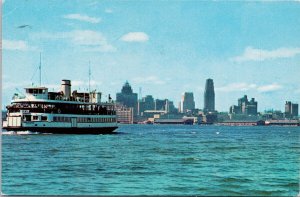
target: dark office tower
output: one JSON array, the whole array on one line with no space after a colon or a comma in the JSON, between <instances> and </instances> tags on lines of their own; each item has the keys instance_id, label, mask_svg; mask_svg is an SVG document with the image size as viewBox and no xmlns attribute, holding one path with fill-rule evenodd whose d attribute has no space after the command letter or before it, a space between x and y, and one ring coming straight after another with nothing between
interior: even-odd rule
<instances>
[{"instance_id":1,"label":"dark office tower","mask_svg":"<svg viewBox=\"0 0 300 197\"><path fill-rule=\"evenodd\" d=\"M204 112L214 112L215 110L215 99L214 84L212 79L207 79L206 82L204 94Z\"/></svg>"},{"instance_id":2,"label":"dark office tower","mask_svg":"<svg viewBox=\"0 0 300 197\"><path fill-rule=\"evenodd\" d=\"M155 102L155 110L166 110L166 105L167 99L162 99L164 100L158 99L156 99Z\"/></svg>"},{"instance_id":3,"label":"dark office tower","mask_svg":"<svg viewBox=\"0 0 300 197\"><path fill-rule=\"evenodd\" d=\"M290 101L286 101L285 108L285 117L288 118L294 118L298 116L298 104L293 103Z\"/></svg>"},{"instance_id":4,"label":"dark office tower","mask_svg":"<svg viewBox=\"0 0 300 197\"><path fill-rule=\"evenodd\" d=\"M155 105L154 100L152 96L153 95L147 95L147 96L142 98L139 102L139 115L141 115L144 111L149 110L153 110L155 109Z\"/></svg>"},{"instance_id":5,"label":"dark office tower","mask_svg":"<svg viewBox=\"0 0 300 197\"><path fill-rule=\"evenodd\" d=\"M293 102L292 106L291 110L292 108L291 113L292 117L297 117L298 115L298 107L299 109L298 104L294 104Z\"/></svg>"},{"instance_id":6,"label":"dark office tower","mask_svg":"<svg viewBox=\"0 0 300 197\"><path fill-rule=\"evenodd\" d=\"M137 111L138 97L137 93L133 93L133 91L131 87L127 81L126 82L122 88L121 93L117 93L116 97L116 101L126 106L126 107L133 108L134 116L137 115Z\"/></svg>"},{"instance_id":7,"label":"dark office tower","mask_svg":"<svg viewBox=\"0 0 300 197\"><path fill-rule=\"evenodd\" d=\"M257 107L258 105L257 100L256 102L254 98L252 98L247 104L246 110L246 114L249 115L257 115Z\"/></svg>"},{"instance_id":8,"label":"dark office tower","mask_svg":"<svg viewBox=\"0 0 300 197\"><path fill-rule=\"evenodd\" d=\"M182 98L181 103L182 101L181 107L181 109L182 107L181 112L186 113L187 111L191 111L195 109L195 105L193 93L191 92L185 92L182 96Z\"/></svg>"},{"instance_id":9,"label":"dark office tower","mask_svg":"<svg viewBox=\"0 0 300 197\"><path fill-rule=\"evenodd\" d=\"M147 95L147 96L143 98L143 100L145 103L145 110L154 110L155 106L154 99L152 96L153 95Z\"/></svg>"},{"instance_id":10,"label":"dark office tower","mask_svg":"<svg viewBox=\"0 0 300 197\"><path fill-rule=\"evenodd\" d=\"M230 107L230 113L232 114L236 114L253 115L257 115L258 102L254 100L256 99L254 98L253 98L249 101L248 101L247 95L243 95L245 96L239 99L238 100L238 106L233 105L233 106Z\"/></svg>"}]
</instances>

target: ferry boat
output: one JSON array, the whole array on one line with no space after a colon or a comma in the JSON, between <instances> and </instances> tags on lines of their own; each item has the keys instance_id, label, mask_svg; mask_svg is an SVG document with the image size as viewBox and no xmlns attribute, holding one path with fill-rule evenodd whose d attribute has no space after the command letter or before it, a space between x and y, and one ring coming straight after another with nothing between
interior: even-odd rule
<instances>
[{"instance_id":1,"label":"ferry boat","mask_svg":"<svg viewBox=\"0 0 300 197\"><path fill-rule=\"evenodd\" d=\"M9 131L27 131L43 133L68 134L98 134L111 133L118 128L115 106L110 97L108 102L101 102L101 93L96 91L88 92L77 92L76 90L71 93L71 80L62 80L60 92L49 92L47 87L35 87L25 88L25 96L21 96L17 94L14 95L11 104L7 106L7 116L6 121L3 122L3 128Z\"/></svg>"}]
</instances>

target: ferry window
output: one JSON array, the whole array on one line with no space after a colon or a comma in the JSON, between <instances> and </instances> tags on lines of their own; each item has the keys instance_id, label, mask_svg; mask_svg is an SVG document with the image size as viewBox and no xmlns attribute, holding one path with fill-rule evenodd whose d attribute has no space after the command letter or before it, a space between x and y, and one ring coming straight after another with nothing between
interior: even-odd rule
<instances>
[{"instance_id":1,"label":"ferry window","mask_svg":"<svg viewBox=\"0 0 300 197\"><path fill-rule=\"evenodd\" d=\"M47 116L42 116L41 119L43 121L47 121Z\"/></svg>"},{"instance_id":2,"label":"ferry window","mask_svg":"<svg viewBox=\"0 0 300 197\"><path fill-rule=\"evenodd\" d=\"M38 120L38 116L32 116L32 120Z\"/></svg>"},{"instance_id":3,"label":"ferry window","mask_svg":"<svg viewBox=\"0 0 300 197\"><path fill-rule=\"evenodd\" d=\"M30 121L30 115L24 115L24 121Z\"/></svg>"}]
</instances>

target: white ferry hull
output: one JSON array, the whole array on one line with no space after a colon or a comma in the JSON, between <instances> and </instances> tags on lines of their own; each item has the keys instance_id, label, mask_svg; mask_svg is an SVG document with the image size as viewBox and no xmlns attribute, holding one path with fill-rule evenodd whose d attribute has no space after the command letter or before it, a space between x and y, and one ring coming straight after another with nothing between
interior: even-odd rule
<instances>
[{"instance_id":1,"label":"white ferry hull","mask_svg":"<svg viewBox=\"0 0 300 197\"><path fill-rule=\"evenodd\" d=\"M118 128L117 126L113 126L113 127L91 128L92 127L86 128L69 128L53 127L49 128L31 127L25 127L27 128L21 127L4 127L3 129L7 130L8 131L15 131L15 132L27 130L33 132L43 133L62 134L110 134L114 132L114 130Z\"/></svg>"}]
</instances>

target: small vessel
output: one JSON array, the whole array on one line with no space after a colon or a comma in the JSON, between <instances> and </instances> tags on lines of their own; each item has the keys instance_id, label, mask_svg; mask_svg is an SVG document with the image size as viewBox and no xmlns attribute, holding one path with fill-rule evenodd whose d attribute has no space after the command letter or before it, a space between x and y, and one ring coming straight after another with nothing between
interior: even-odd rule
<instances>
[{"instance_id":1,"label":"small vessel","mask_svg":"<svg viewBox=\"0 0 300 197\"><path fill-rule=\"evenodd\" d=\"M101 102L101 93L96 91L82 92L77 92L76 90L71 93L71 81L63 79L61 85L61 91L57 92L49 92L47 87L33 87L25 88L25 95L23 96L16 94L14 95L10 105L7 106L7 117L3 124L3 128L9 131L24 131L28 130L32 132L63 134L98 134L111 133L118 128L115 108L115 104L110 100L106 102Z\"/></svg>"}]
</instances>

